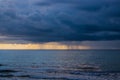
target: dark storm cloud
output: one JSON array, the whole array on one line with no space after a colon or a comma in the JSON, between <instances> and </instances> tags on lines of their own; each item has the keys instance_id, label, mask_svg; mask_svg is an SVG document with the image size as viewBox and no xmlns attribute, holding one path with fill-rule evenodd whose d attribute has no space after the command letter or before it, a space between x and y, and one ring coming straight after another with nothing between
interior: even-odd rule
<instances>
[{"instance_id":1,"label":"dark storm cloud","mask_svg":"<svg viewBox=\"0 0 120 80\"><path fill-rule=\"evenodd\" d=\"M60 41L86 41L96 40L94 41L103 40L120 40L120 8L119 10L120 5L120 1L118 0L99 0L101 1L95 0L20 0L22 1L16 0L9 0L3 1L5 0L0 0L0 35L3 36L7 36L11 41L11 37L14 40L22 40L34 42L41 42ZM0 41L4 41L2 40L0 40Z\"/></svg>"}]
</instances>

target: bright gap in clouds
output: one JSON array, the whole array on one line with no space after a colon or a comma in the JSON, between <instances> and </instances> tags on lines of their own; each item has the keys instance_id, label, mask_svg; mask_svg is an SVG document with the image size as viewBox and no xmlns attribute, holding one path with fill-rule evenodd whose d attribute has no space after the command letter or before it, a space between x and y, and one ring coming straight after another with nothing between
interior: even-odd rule
<instances>
[{"instance_id":1,"label":"bright gap in clouds","mask_svg":"<svg viewBox=\"0 0 120 80\"><path fill-rule=\"evenodd\" d=\"M115 40L117 41L83 41L79 42L81 41L76 42L78 41L68 42L53 42L39 43L22 43L24 44L18 43L0 43L0 49L25 49L38 50L36 49L43 50L52 50L50 49L55 50L70 50L77 49L81 50L88 49L120 49L120 44L119 46L120 42L119 40Z\"/></svg>"},{"instance_id":2,"label":"bright gap in clouds","mask_svg":"<svg viewBox=\"0 0 120 80\"><path fill-rule=\"evenodd\" d=\"M42 49L45 50L43 49L48 50L54 49L54 50L58 49L56 50L61 50L74 49L88 49L90 48L86 46L82 46L78 45L80 46L76 45L77 46L73 45L75 46L70 46L62 44L56 43L46 43L42 44L0 44L0 49L30 49L34 50L38 49Z\"/></svg>"}]
</instances>

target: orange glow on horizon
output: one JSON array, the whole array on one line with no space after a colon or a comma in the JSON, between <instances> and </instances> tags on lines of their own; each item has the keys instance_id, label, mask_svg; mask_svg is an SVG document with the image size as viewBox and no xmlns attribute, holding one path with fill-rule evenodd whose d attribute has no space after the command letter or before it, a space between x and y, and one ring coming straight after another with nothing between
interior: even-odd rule
<instances>
[{"instance_id":1,"label":"orange glow on horizon","mask_svg":"<svg viewBox=\"0 0 120 80\"><path fill-rule=\"evenodd\" d=\"M45 50L50 49L58 49L62 50L71 49L90 49L90 47L84 46L68 46L63 44L57 43L53 42L55 43L51 43L37 44L0 44L0 49L34 49L32 50L36 49L34 50L39 49L47 49Z\"/></svg>"}]
</instances>

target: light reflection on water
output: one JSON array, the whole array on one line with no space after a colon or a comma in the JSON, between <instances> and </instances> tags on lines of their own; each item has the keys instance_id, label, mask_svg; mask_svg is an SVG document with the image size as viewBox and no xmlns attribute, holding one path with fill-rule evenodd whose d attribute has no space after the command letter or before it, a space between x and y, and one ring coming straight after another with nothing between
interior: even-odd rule
<instances>
[{"instance_id":1,"label":"light reflection on water","mask_svg":"<svg viewBox=\"0 0 120 80\"><path fill-rule=\"evenodd\" d=\"M27 79L31 79L35 80L36 79L61 80L85 80L83 79L90 80L103 80L107 78L107 79L114 79L115 77L115 80L120 79L120 73L119 75L120 67L120 61L119 63L120 57L120 51L110 50L97 50L79 51L44 51L36 50L38 51L27 50L21 51L17 50L15 51L9 50L5 51L1 50L0 53L0 65L1 63L0 70L0 77L1 79L4 78L8 80L14 80L14 78L21 79L21 78L26 80ZM4 70L14 70L12 71L2 71ZM11 78L7 79L9 75L9 77ZM18 72L13 72L16 71ZM107 77L106 76L107 74Z\"/></svg>"}]
</instances>

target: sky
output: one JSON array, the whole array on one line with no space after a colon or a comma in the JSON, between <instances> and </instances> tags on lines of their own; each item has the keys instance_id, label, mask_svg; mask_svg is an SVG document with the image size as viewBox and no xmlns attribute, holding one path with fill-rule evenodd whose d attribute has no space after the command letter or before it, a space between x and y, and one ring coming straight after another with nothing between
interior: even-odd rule
<instances>
[{"instance_id":1,"label":"sky","mask_svg":"<svg viewBox=\"0 0 120 80\"><path fill-rule=\"evenodd\" d=\"M0 0L0 49L120 49L120 7L120 0Z\"/></svg>"}]
</instances>

